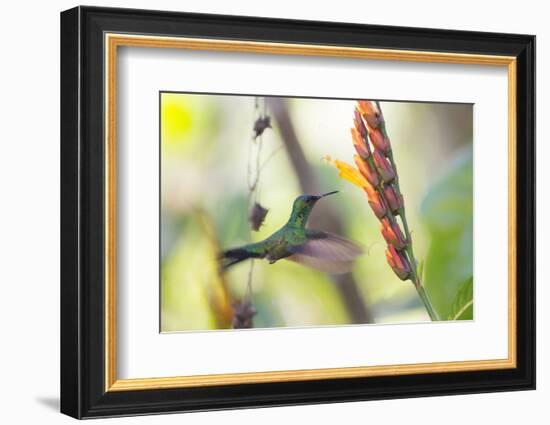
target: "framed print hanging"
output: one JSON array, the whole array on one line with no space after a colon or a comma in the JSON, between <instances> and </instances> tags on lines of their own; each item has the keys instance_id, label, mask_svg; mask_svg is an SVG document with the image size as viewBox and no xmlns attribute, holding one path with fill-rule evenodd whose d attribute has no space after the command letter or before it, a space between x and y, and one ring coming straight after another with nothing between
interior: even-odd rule
<instances>
[{"instance_id":1,"label":"framed print hanging","mask_svg":"<svg viewBox=\"0 0 550 425\"><path fill-rule=\"evenodd\" d=\"M61 363L61 411L78 418L528 389L535 388L535 231L534 76L535 40L533 36L120 9L78 7L61 13L61 190L62 194Z\"/></svg>"}]
</instances>

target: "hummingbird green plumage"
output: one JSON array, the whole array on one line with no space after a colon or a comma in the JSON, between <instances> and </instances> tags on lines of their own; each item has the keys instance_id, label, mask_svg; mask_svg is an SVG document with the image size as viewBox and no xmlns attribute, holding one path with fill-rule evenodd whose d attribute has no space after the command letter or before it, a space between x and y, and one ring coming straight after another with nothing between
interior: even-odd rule
<instances>
[{"instance_id":1,"label":"hummingbird green plumage","mask_svg":"<svg viewBox=\"0 0 550 425\"><path fill-rule=\"evenodd\" d=\"M295 199L290 217L286 224L270 236L262 241L227 250L222 253L222 265L224 269L247 259L260 259L264 258L272 264L281 259L286 259L329 273L345 273L351 270L353 262L363 251L356 244L342 237L325 232L305 228L310 214L317 201L322 198L338 192L334 191L319 195L301 195Z\"/></svg>"}]
</instances>

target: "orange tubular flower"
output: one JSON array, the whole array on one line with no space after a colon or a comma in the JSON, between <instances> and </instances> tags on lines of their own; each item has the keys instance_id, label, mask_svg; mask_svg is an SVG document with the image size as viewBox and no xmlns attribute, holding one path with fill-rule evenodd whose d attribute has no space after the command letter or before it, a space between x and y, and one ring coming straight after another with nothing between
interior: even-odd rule
<instances>
[{"instance_id":1,"label":"orange tubular flower","mask_svg":"<svg viewBox=\"0 0 550 425\"><path fill-rule=\"evenodd\" d=\"M372 129L368 135L371 142L375 148L385 154L389 154L391 147L389 139L385 137L380 129Z\"/></svg>"},{"instance_id":2,"label":"orange tubular flower","mask_svg":"<svg viewBox=\"0 0 550 425\"><path fill-rule=\"evenodd\" d=\"M370 128L374 129L378 128L382 120L379 112L376 108L374 102L362 100L358 100L358 107L361 114L367 123Z\"/></svg>"},{"instance_id":3,"label":"orange tubular flower","mask_svg":"<svg viewBox=\"0 0 550 425\"><path fill-rule=\"evenodd\" d=\"M370 147L365 141L356 128L351 128L351 132L354 146L357 153L361 158L361 159L366 160L371 154Z\"/></svg>"},{"instance_id":4,"label":"orange tubular flower","mask_svg":"<svg viewBox=\"0 0 550 425\"><path fill-rule=\"evenodd\" d=\"M406 280L410 277L411 269L408 260L404 254L396 250L392 245L388 245L386 252L387 261L390 266L397 276L402 280Z\"/></svg>"},{"instance_id":5,"label":"orange tubular flower","mask_svg":"<svg viewBox=\"0 0 550 425\"><path fill-rule=\"evenodd\" d=\"M388 211L385 200L379 193L371 184L367 182L367 185L363 188L367 194L369 204L375 215L379 219L381 219L387 215Z\"/></svg>"},{"instance_id":6,"label":"orange tubular flower","mask_svg":"<svg viewBox=\"0 0 550 425\"><path fill-rule=\"evenodd\" d=\"M393 185L384 185L383 192L384 192L384 196L390 209L394 214L398 214L400 209L403 208L404 204L403 196L400 193L399 195Z\"/></svg>"},{"instance_id":7,"label":"orange tubular flower","mask_svg":"<svg viewBox=\"0 0 550 425\"><path fill-rule=\"evenodd\" d=\"M373 186L375 187L379 184L380 180L378 175L371 165L366 161L362 160L358 155L354 155L354 160L357 167L362 176Z\"/></svg>"},{"instance_id":8,"label":"orange tubular flower","mask_svg":"<svg viewBox=\"0 0 550 425\"><path fill-rule=\"evenodd\" d=\"M390 222L390 220L386 217L381 220L381 232L383 236L387 243L395 248L400 251L407 247L407 242L398 224Z\"/></svg>"},{"instance_id":9,"label":"orange tubular flower","mask_svg":"<svg viewBox=\"0 0 550 425\"><path fill-rule=\"evenodd\" d=\"M354 123L355 127L361 135L361 136L365 137L367 133L367 129L364 123L361 115L357 109L355 109L354 112Z\"/></svg>"},{"instance_id":10,"label":"orange tubular flower","mask_svg":"<svg viewBox=\"0 0 550 425\"><path fill-rule=\"evenodd\" d=\"M385 183L389 183L393 181L396 175L394 170L392 166L388 160L381 151L375 150L373 154L374 159L374 163L379 174L382 179Z\"/></svg>"},{"instance_id":11,"label":"orange tubular flower","mask_svg":"<svg viewBox=\"0 0 550 425\"><path fill-rule=\"evenodd\" d=\"M343 161L337 160L333 160L328 154L324 159L328 162L335 166L339 171L339 177L344 179L361 188L364 188L368 183L364 177L360 174L360 172L351 165Z\"/></svg>"},{"instance_id":12,"label":"orange tubular flower","mask_svg":"<svg viewBox=\"0 0 550 425\"><path fill-rule=\"evenodd\" d=\"M380 219L386 216L388 211L384 200L378 193L374 193L373 197L368 199L370 200L368 202L376 217Z\"/></svg>"}]
</instances>

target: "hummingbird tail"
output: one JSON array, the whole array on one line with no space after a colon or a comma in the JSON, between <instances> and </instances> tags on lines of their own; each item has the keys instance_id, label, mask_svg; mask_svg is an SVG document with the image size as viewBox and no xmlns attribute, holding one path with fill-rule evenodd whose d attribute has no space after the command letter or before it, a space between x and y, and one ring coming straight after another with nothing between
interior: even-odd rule
<instances>
[{"instance_id":1,"label":"hummingbird tail","mask_svg":"<svg viewBox=\"0 0 550 425\"><path fill-rule=\"evenodd\" d=\"M222 269L225 270L232 266L250 258L263 258L262 254L255 252L253 252L245 247L241 247L227 250L222 253L220 257Z\"/></svg>"}]
</instances>

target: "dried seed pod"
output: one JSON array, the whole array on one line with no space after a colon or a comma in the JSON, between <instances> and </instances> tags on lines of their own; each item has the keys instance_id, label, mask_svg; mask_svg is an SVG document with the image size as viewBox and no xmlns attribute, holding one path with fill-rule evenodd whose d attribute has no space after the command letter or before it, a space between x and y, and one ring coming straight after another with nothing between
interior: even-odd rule
<instances>
[{"instance_id":1,"label":"dried seed pod","mask_svg":"<svg viewBox=\"0 0 550 425\"><path fill-rule=\"evenodd\" d=\"M241 300L233 303L233 308L234 314L233 318L232 325L234 329L240 329L253 328L253 318L257 313L256 309L250 300Z\"/></svg>"},{"instance_id":2,"label":"dried seed pod","mask_svg":"<svg viewBox=\"0 0 550 425\"><path fill-rule=\"evenodd\" d=\"M271 120L270 116L265 115L267 116L262 116L258 117L254 124L253 131L254 134L253 137L254 140L258 137L262 135L267 128L272 128L271 125Z\"/></svg>"},{"instance_id":3,"label":"dried seed pod","mask_svg":"<svg viewBox=\"0 0 550 425\"><path fill-rule=\"evenodd\" d=\"M264 222L269 210L257 202L253 206L250 212L249 216L249 220L251 227L254 231L258 231Z\"/></svg>"}]
</instances>

